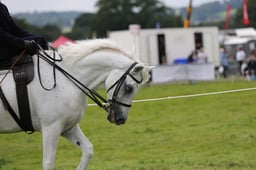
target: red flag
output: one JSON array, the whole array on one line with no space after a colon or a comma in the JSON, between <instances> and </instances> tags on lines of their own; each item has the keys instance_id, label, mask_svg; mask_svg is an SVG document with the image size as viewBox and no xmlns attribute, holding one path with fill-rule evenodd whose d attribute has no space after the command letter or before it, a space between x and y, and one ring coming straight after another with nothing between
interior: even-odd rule
<instances>
[{"instance_id":1,"label":"red flag","mask_svg":"<svg viewBox=\"0 0 256 170\"><path fill-rule=\"evenodd\" d=\"M226 10L226 18L225 25L225 29L229 29L229 22L231 10L232 8L230 4L228 4Z\"/></svg>"},{"instance_id":2,"label":"red flag","mask_svg":"<svg viewBox=\"0 0 256 170\"><path fill-rule=\"evenodd\" d=\"M243 0L243 24L245 25L249 25L250 22L249 21L248 11L247 4L247 0Z\"/></svg>"}]
</instances>

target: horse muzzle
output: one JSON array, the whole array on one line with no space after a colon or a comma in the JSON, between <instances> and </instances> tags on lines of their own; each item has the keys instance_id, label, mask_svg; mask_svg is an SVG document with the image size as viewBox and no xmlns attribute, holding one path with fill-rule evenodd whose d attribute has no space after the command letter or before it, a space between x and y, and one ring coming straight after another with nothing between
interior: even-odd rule
<instances>
[{"instance_id":1,"label":"horse muzzle","mask_svg":"<svg viewBox=\"0 0 256 170\"><path fill-rule=\"evenodd\" d=\"M115 123L117 125L121 125L125 123L126 122L126 118L123 116L121 115L123 115L122 112L115 112L114 110L110 109L107 119L112 123Z\"/></svg>"}]
</instances>

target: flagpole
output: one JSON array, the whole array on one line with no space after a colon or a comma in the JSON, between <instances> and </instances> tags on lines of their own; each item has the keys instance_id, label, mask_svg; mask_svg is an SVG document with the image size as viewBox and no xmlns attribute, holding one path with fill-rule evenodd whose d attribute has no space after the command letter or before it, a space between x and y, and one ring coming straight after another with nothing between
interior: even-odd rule
<instances>
[{"instance_id":1,"label":"flagpole","mask_svg":"<svg viewBox=\"0 0 256 170\"><path fill-rule=\"evenodd\" d=\"M190 0L189 5L187 9L187 16L184 22L184 28L188 28L190 25L190 21L192 10L192 0Z\"/></svg>"}]
</instances>

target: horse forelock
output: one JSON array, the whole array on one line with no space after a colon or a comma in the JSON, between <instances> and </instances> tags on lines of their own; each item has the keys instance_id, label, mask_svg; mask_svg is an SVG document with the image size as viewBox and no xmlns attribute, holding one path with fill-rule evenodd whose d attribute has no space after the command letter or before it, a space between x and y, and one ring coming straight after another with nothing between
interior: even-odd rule
<instances>
[{"instance_id":1,"label":"horse forelock","mask_svg":"<svg viewBox=\"0 0 256 170\"><path fill-rule=\"evenodd\" d=\"M105 39L97 39L93 40L88 40L82 41L75 43L69 43L65 45L60 47L59 52L63 57L65 61L65 58L68 58L68 62L73 63L99 50L105 49L109 49L114 51L119 52L128 57L128 58L132 58L132 56L128 53L119 47L114 41Z\"/></svg>"}]
</instances>

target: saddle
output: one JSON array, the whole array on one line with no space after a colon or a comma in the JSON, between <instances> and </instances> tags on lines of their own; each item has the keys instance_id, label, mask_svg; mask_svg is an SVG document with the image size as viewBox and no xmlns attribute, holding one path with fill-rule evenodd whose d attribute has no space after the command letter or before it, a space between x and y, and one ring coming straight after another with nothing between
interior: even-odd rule
<instances>
[{"instance_id":1,"label":"saddle","mask_svg":"<svg viewBox=\"0 0 256 170\"><path fill-rule=\"evenodd\" d=\"M12 69L13 75L14 81L15 79L16 91L17 99L19 112L19 116L15 113L5 96L0 86L0 97L2 100L4 106L9 112L14 119L17 123L24 131L28 132L29 131L33 133L34 129L32 125L31 117L29 105L29 101L27 89L27 84L28 84L33 80L34 74L34 64L32 58L33 57L26 54L20 58ZM5 70L9 69L14 61L15 57L13 59L5 61L0 61L0 70Z\"/></svg>"}]
</instances>

